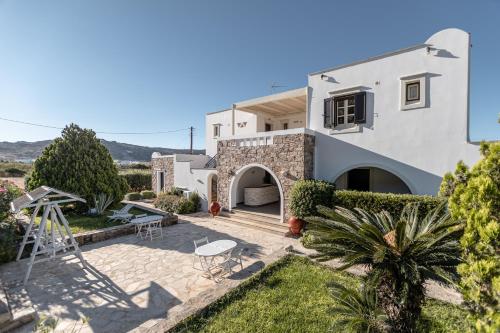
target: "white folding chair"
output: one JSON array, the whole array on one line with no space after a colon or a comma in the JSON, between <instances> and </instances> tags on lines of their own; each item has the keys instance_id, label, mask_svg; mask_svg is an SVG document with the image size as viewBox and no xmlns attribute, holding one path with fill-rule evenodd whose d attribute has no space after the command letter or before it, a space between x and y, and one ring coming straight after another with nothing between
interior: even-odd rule
<instances>
[{"instance_id":1,"label":"white folding chair","mask_svg":"<svg viewBox=\"0 0 500 333\"><path fill-rule=\"evenodd\" d=\"M236 250L229 253L229 254L222 264L223 269L225 272L232 273L232 264L240 265L242 271L243 267L242 260L242 254L244 250L243 248L240 249Z\"/></svg>"},{"instance_id":2,"label":"white folding chair","mask_svg":"<svg viewBox=\"0 0 500 333\"><path fill-rule=\"evenodd\" d=\"M203 238L196 240L192 241L194 242L195 250L199 247L199 246L204 245L209 243L208 237L203 237ZM195 262L196 258L198 258L201 266L202 266L203 269L203 264L201 258L202 257L197 256L196 253L195 251L193 254L193 261L192 265L194 269L195 267Z\"/></svg>"}]
</instances>

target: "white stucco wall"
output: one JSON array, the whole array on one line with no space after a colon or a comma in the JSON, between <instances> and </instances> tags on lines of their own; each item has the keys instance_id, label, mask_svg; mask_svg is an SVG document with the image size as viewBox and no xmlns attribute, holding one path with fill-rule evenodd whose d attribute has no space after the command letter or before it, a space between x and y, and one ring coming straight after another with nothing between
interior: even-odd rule
<instances>
[{"instance_id":1,"label":"white stucco wall","mask_svg":"<svg viewBox=\"0 0 500 333\"><path fill-rule=\"evenodd\" d=\"M204 165L209 159L209 157L205 155L198 155L176 154L174 157L174 186L196 192L200 195L201 201L201 211L207 211L208 189L208 176L216 173L215 169L201 169L200 166Z\"/></svg>"},{"instance_id":2,"label":"white stucco wall","mask_svg":"<svg viewBox=\"0 0 500 333\"><path fill-rule=\"evenodd\" d=\"M257 119L257 132L265 132L265 124L268 123L272 125L272 131L283 130L284 123L288 123L288 129L298 128L302 128L306 127L306 113L302 112L298 113L293 113L281 116L276 116L270 115L266 113L260 113Z\"/></svg>"},{"instance_id":3,"label":"white stucco wall","mask_svg":"<svg viewBox=\"0 0 500 333\"><path fill-rule=\"evenodd\" d=\"M220 124L220 138L232 136L232 110L226 110L224 111L207 114L205 118L206 134L205 140L206 144L206 154L213 157L217 152L217 139L213 137L213 124ZM235 110L235 119L234 123L235 129L234 128L235 135L240 135L256 133L257 131L257 115L255 114L238 110Z\"/></svg>"},{"instance_id":4,"label":"white stucco wall","mask_svg":"<svg viewBox=\"0 0 500 333\"><path fill-rule=\"evenodd\" d=\"M329 77L328 81L321 79L321 73L311 74L309 80L308 113L310 128L316 131L315 178L333 181L344 172L354 167L379 167L397 175L408 184L413 194L437 194L442 175L454 169L457 162L463 160L470 165L479 159L478 145L468 144L468 112L469 58L470 42L468 33L457 29L447 29L434 34L426 42L431 48L429 53L426 46L369 61L324 72ZM323 107L324 99L330 97L330 92L352 87L358 87L367 92L367 123L361 125L359 131L354 133L332 134L330 129L323 128ZM401 93L401 77L426 72L427 106L402 112L400 103Z\"/></svg>"}]
</instances>

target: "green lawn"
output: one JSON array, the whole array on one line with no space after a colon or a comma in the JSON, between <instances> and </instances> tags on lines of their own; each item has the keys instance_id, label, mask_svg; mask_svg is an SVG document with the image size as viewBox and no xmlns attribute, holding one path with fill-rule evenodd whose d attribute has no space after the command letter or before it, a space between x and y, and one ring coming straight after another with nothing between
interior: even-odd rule
<instances>
[{"instance_id":1,"label":"green lawn","mask_svg":"<svg viewBox=\"0 0 500 333\"><path fill-rule=\"evenodd\" d=\"M221 299L210 305L204 314L196 315L185 320L175 327L173 332L262 332L322 332L343 332L343 328L334 326L338 316L329 312L329 308L334 304L326 285L330 281L334 280L346 285L358 284L360 279L347 273L340 273L319 265L307 259L298 257L287 257L268 267L262 272L226 295ZM420 326L422 332L463 332L466 325L466 311L456 306L433 300L428 300L423 312L423 319Z\"/></svg>"},{"instance_id":2,"label":"green lawn","mask_svg":"<svg viewBox=\"0 0 500 333\"><path fill-rule=\"evenodd\" d=\"M65 213L64 217L65 216L69 223L70 228L73 234L101 229L118 225L122 225L121 221L109 221L107 217L113 213L108 210L101 216L96 216L80 215L73 213ZM151 215L152 214L142 210L136 208L132 208L129 212L134 215L145 214ZM41 219L41 213L39 213L36 220L36 223L39 224ZM115 208L119 209L124 205L121 205Z\"/></svg>"}]
</instances>

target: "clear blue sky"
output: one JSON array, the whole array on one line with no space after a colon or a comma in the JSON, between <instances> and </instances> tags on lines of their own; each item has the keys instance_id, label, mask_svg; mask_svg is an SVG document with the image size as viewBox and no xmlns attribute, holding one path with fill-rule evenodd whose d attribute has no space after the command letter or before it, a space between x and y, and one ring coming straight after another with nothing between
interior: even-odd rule
<instances>
[{"instance_id":1,"label":"clear blue sky","mask_svg":"<svg viewBox=\"0 0 500 333\"><path fill-rule=\"evenodd\" d=\"M204 148L204 113L228 107L234 102L271 93L270 85L274 82L294 88L306 85L307 73L423 42L436 31L453 26L472 33L471 110L471 139L500 139L500 129L497 120L500 109L500 0L468 1L292 1L240 1L230 0L128 1L124 0L40 1L0 0L0 117L59 126L74 122L84 127L105 131L157 131L196 127L195 148ZM8 123L0 120L0 141L30 141L55 138L61 131ZM187 132L171 134L141 136L119 135L99 135L106 139L144 145L183 148L188 146Z\"/></svg>"}]
</instances>

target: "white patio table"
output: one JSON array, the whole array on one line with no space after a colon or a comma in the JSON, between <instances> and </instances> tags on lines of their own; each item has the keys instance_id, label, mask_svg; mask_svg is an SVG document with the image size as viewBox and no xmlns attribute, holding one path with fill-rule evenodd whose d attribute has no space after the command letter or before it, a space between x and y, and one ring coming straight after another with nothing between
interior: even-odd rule
<instances>
[{"instance_id":1,"label":"white patio table","mask_svg":"<svg viewBox=\"0 0 500 333\"><path fill-rule=\"evenodd\" d=\"M203 245L195 249L195 254L201 257L205 263L202 268L209 274L211 278L215 281L214 277L211 271L211 268L216 267L213 264L215 257L220 256L224 256L226 261L228 256L230 256L232 251L237 245L236 241L228 240L219 240Z\"/></svg>"},{"instance_id":2,"label":"white patio table","mask_svg":"<svg viewBox=\"0 0 500 333\"><path fill-rule=\"evenodd\" d=\"M151 242L153 239L153 234L159 232L159 236L163 239L162 228L161 222L164 216L158 215L150 215L136 218L131 220L130 223L134 224L136 231L136 235L139 236L143 239L143 233L145 233L144 238L147 238L149 235Z\"/></svg>"}]
</instances>

